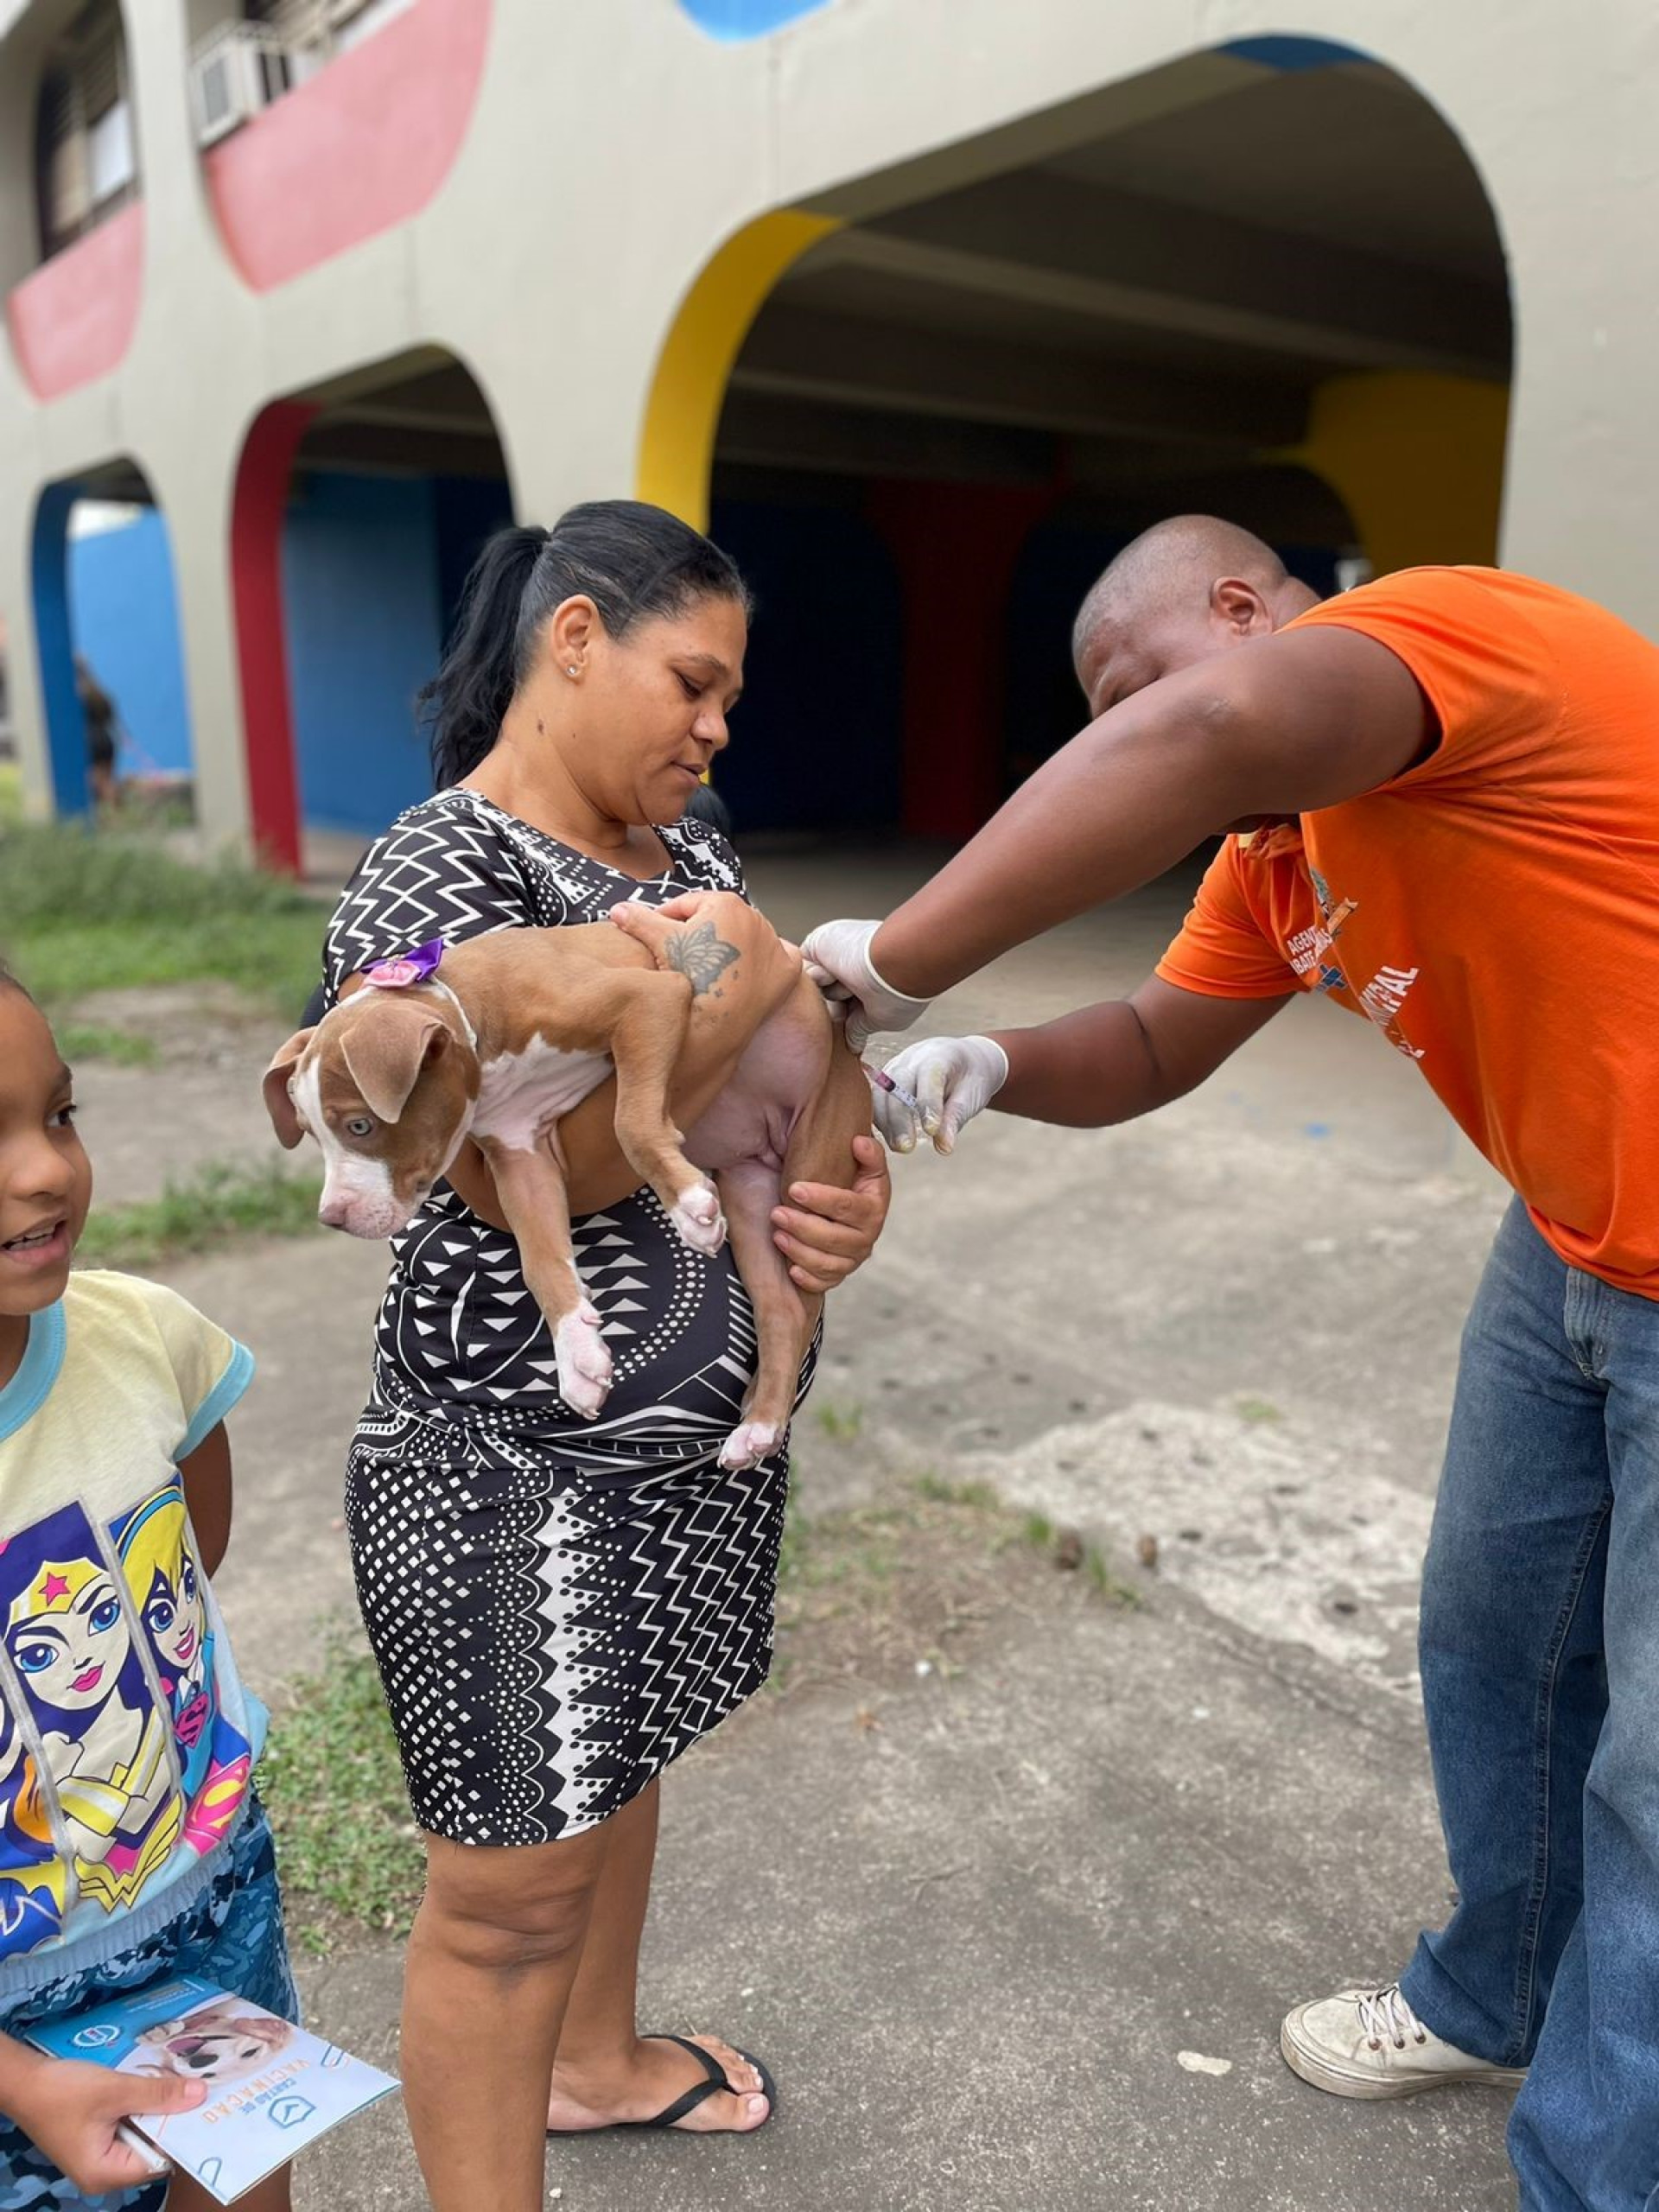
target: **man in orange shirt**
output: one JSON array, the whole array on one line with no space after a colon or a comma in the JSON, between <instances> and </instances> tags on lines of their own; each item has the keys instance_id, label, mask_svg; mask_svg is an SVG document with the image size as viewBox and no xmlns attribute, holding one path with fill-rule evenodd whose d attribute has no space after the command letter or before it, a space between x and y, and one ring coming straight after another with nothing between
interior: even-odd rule
<instances>
[{"instance_id":1,"label":"man in orange shirt","mask_svg":"<svg viewBox=\"0 0 1659 2212\"><path fill-rule=\"evenodd\" d=\"M1408 1058L1515 1190L1469 1323L1425 1575L1421 1631L1425 1706L1458 1907L1445 1929L1424 1935L1400 1982L1299 2005L1283 2023L1283 2054L1302 2077L1339 2095L1390 2098L1462 2080L1522 2085L1509 2131L1522 2212L1641 2212L1659 2202L1659 652L1604 610L1553 588L1492 569L1433 568L1393 575L1322 604L1249 534L1201 517L1150 531L1113 563L1084 604L1073 645L1094 723L1030 779L970 844L884 923L826 923L804 946L827 989L850 1001L854 1039L913 1024L935 994L1047 927L1149 880L1216 831L1231 831L1173 945L1134 995L1034 1028L910 1046L889 1066L900 1090L879 1101L888 1142L906 1150L924 1130L944 1150L985 1105L1041 1121L1097 1127L1148 1112L1198 1084L1298 991L1318 991L1370 1021Z\"/></svg>"}]
</instances>

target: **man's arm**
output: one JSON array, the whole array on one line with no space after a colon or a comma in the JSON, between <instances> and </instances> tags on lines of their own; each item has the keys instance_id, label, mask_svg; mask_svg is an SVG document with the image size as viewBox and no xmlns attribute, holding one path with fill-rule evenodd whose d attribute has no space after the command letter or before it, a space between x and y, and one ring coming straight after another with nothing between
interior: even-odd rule
<instances>
[{"instance_id":1,"label":"man's arm","mask_svg":"<svg viewBox=\"0 0 1659 2212\"><path fill-rule=\"evenodd\" d=\"M868 948L876 974L895 992L923 1001L1052 926L1149 881L1230 823L1318 810L1373 790L1403 772L1437 735L1433 713L1412 674L1388 648L1351 630L1315 626L1236 646L1147 688L1109 711L1033 775L961 853L881 925Z\"/></svg>"},{"instance_id":2,"label":"man's arm","mask_svg":"<svg viewBox=\"0 0 1659 2212\"><path fill-rule=\"evenodd\" d=\"M1035 1028L990 1033L1008 1057L1009 1076L991 1102L997 1110L1047 1122L1076 1127L1101 1127L1132 1119L1172 1102L1200 1084L1288 1001L1287 997L1238 999L1198 995L1152 976L1128 998L1090 1006Z\"/></svg>"},{"instance_id":3,"label":"man's arm","mask_svg":"<svg viewBox=\"0 0 1659 2212\"><path fill-rule=\"evenodd\" d=\"M931 1037L903 1048L887 1065L893 1086L877 1091L877 1122L892 1149L907 1154L925 1134L940 1153L951 1153L964 1126L988 1106L1026 1118L1073 1127L1102 1127L1152 1111L1196 1088L1295 994L1247 998L1213 996L1179 988L1154 976L1126 1000L1098 1003L1039 1027L957 1038Z\"/></svg>"}]
</instances>

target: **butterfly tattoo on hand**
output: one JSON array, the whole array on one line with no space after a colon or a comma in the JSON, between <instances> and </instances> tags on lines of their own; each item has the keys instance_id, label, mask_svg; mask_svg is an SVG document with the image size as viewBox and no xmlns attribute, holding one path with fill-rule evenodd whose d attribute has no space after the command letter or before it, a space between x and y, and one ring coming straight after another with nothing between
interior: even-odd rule
<instances>
[{"instance_id":1,"label":"butterfly tattoo on hand","mask_svg":"<svg viewBox=\"0 0 1659 2212\"><path fill-rule=\"evenodd\" d=\"M737 948L717 937L713 921L691 924L664 944L663 957L668 966L685 975L692 985L694 995L700 995L712 988L727 968L741 957Z\"/></svg>"}]
</instances>

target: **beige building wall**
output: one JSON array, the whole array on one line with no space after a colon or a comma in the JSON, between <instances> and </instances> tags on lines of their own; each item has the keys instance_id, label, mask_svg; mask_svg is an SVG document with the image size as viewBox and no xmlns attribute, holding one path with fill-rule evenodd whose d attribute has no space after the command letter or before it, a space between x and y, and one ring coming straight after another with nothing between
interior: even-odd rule
<instances>
[{"instance_id":1,"label":"beige building wall","mask_svg":"<svg viewBox=\"0 0 1659 2212\"><path fill-rule=\"evenodd\" d=\"M130 348L115 372L54 401L35 398L10 351L0 346L0 604L10 622L13 706L33 805L47 804L40 691L29 610L31 523L41 486L125 455L142 467L172 531L203 821L215 836L243 838L248 827L229 556L229 522L242 441L264 404L423 346L444 347L472 369L493 409L519 513L549 519L574 499L632 490L657 360L690 286L726 240L771 209L792 207L854 218L1096 135L1111 100L1134 101L1137 80L1183 54L1287 28L1278 6L1080 0L835 0L777 34L738 45L709 39L672 0L608 0L603 7L495 0L481 82L467 137L437 196L413 219L269 291L252 290L232 265L209 206L187 104L188 53L204 12L179 0L124 0L136 94L146 243L142 308ZM1359 46L1408 78L1455 128L1491 194L1509 258L1516 322L1515 378L1501 548L1505 561L1593 594L1659 636L1659 568L1649 553L1659 492L1650 396L1659 386L1659 297L1649 279L1659 192L1652 126L1659 28L1643 0L1606 0L1592 12L1512 0L1301 0L1294 30ZM54 0L0 6L0 283L15 283L31 264L30 118L40 43L67 11Z\"/></svg>"}]
</instances>

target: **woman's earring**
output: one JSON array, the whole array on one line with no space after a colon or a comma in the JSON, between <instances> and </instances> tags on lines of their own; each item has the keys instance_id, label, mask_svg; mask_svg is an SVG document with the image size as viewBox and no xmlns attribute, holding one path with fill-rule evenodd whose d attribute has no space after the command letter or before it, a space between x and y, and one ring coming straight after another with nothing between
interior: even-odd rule
<instances>
[{"instance_id":1,"label":"woman's earring","mask_svg":"<svg viewBox=\"0 0 1659 2212\"><path fill-rule=\"evenodd\" d=\"M574 679L578 674L578 667L575 664L571 664L567 667L567 675Z\"/></svg>"}]
</instances>

